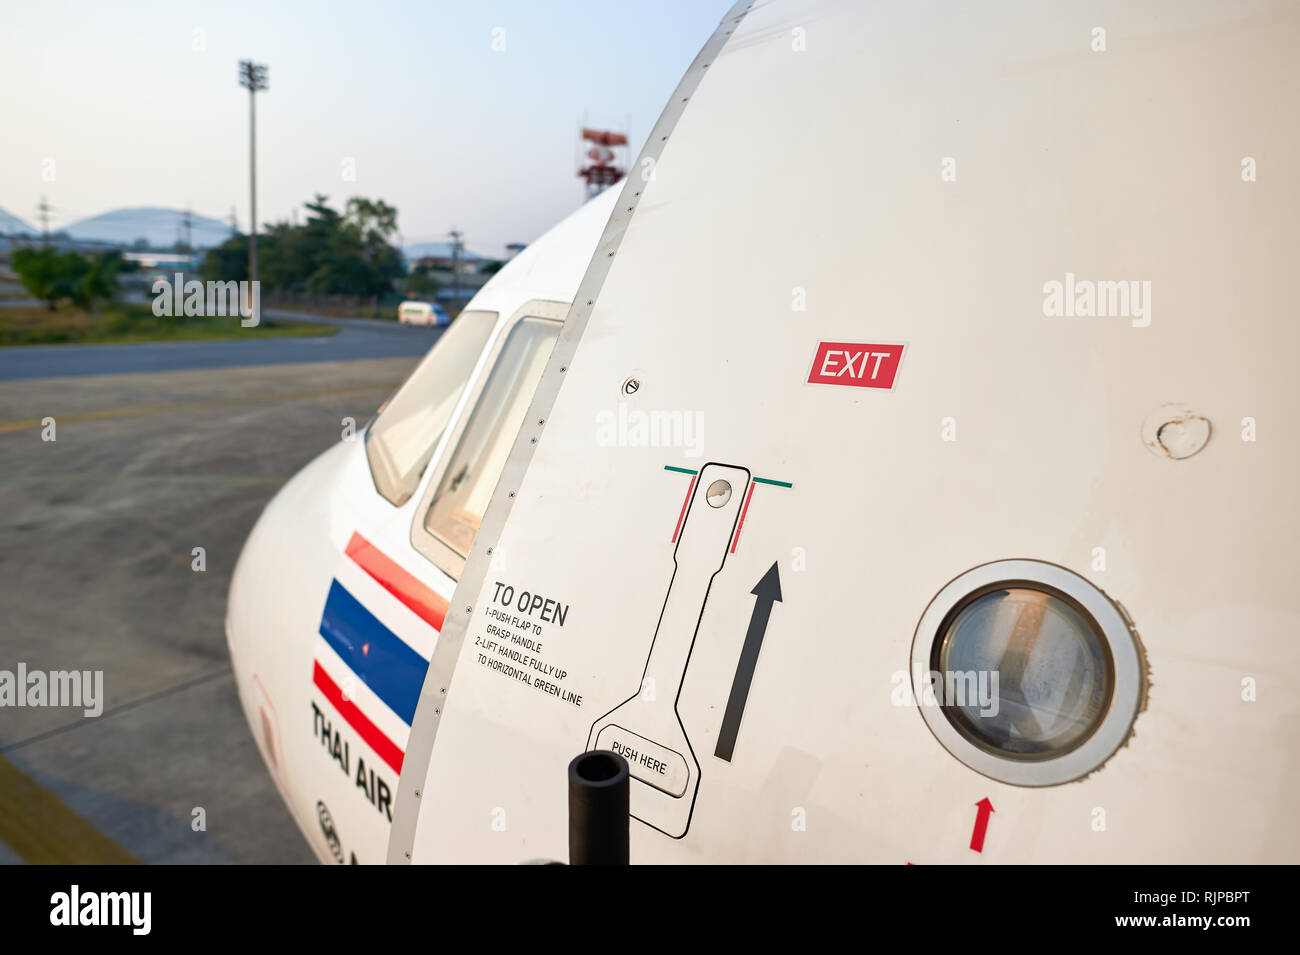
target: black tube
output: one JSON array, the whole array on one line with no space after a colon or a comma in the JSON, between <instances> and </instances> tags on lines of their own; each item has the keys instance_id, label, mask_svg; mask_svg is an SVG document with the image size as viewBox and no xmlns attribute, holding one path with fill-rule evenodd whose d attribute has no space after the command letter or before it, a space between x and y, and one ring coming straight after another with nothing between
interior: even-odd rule
<instances>
[{"instance_id":1,"label":"black tube","mask_svg":"<svg viewBox=\"0 0 1300 955\"><path fill-rule=\"evenodd\" d=\"M569 792L569 854L571 865L629 865L629 767L624 758L612 752L598 750L580 754L571 761L568 768Z\"/></svg>"}]
</instances>

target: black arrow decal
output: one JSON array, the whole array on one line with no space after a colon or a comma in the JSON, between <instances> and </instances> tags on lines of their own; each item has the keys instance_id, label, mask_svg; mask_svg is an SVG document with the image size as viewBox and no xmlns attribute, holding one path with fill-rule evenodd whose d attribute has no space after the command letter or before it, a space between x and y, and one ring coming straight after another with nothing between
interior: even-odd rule
<instances>
[{"instance_id":1,"label":"black arrow decal","mask_svg":"<svg viewBox=\"0 0 1300 955\"><path fill-rule=\"evenodd\" d=\"M757 597L739 660L722 722L714 755L729 762L732 758L741 721L773 604L782 601L778 566L776 561L750 592Z\"/></svg>"}]
</instances>

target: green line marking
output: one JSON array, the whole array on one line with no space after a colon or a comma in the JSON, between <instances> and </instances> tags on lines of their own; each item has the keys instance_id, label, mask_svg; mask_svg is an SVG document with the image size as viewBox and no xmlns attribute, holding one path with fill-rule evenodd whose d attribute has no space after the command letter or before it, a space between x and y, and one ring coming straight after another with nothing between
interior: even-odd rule
<instances>
[{"instance_id":1,"label":"green line marking","mask_svg":"<svg viewBox=\"0 0 1300 955\"><path fill-rule=\"evenodd\" d=\"M771 479L755 477L751 480L756 483L761 483L780 487L789 488L793 487L792 483ZM665 465L664 469L670 471L693 475L697 475L699 471L680 467Z\"/></svg>"}]
</instances>

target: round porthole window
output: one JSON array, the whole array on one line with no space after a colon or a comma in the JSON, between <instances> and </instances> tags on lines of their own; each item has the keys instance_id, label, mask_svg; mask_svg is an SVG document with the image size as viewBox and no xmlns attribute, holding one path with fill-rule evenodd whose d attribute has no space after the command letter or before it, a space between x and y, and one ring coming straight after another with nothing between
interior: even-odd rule
<instances>
[{"instance_id":1,"label":"round porthole window","mask_svg":"<svg viewBox=\"0 0 1300 955\"><path fill-rule=\"evenodd\" d=\"M1136 641L1120 609L1087 580L1057 565L1023 559L984 564L951 581L932 601L918 626L912 649L913 688L926 724L946 749L970 768L1003 782L1029 786L1051 785L1079 778L1099 767L1126 739L1139 708L1144 676Z\"/></svg>"}]
</instances>

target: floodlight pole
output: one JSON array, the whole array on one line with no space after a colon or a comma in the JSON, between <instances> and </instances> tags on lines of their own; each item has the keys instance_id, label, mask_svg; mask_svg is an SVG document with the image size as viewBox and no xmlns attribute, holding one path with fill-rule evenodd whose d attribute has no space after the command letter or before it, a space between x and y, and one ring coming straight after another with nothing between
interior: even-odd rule
<instances>
[{"instance_id":1,"label":"floodlight pole","mask_svg":"<svg viewBox=\"0 0 1300 955\"><path fill-rule=\"evenodd\" d=\"M240 60L240 85L249 90L250 102L250 220L249 243L249 266L250 298L252 302L260 301L260 296L252 295L251 290L258 279L257 246L256 179L256 143L255 94L268 88L268 67L264 64L258 64L250 60ZM260 320L260 316L253 317Z\"/></svg>"}]
</instances>

